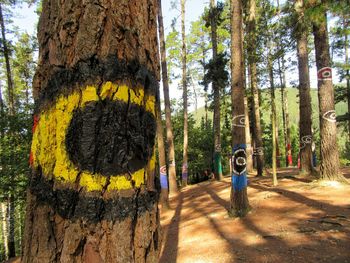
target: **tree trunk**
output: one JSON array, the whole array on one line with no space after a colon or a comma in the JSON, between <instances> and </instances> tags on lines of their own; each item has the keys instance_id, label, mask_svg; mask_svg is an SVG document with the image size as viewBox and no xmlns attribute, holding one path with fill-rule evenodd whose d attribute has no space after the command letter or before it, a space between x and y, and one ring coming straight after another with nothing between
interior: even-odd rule
<instances>
[{"instance_id":1,"label":"tree trunk","mask_svg":"<svg viewBox=\"0 0 350 263\"><path fill-rule=\"evenodd\" d=\"M214 115L213 119L214 131L214 173L216 180L221 180L223 179L221 158L222 160L221 151L221 139L220 104L220 88L214 76L212 83L212 87L214 95ZM215 0L210 0L210 15L211 31L212 53L213 57L212 58L215 64L217 61L217 28L215 11L216 7L215 4Z\"/></svg>"},{"instance_id":2,"label":"tree trunk","mask_svg":"<svg viewBox=\"0 0 350 263\"><path fill-rule=\"evenodd\" d=\"M166 133L167 137L168 153L169 175L169 196L176 196L179 192L178 190L176 178L175 155L175 151L173 131L171 117L171 108L169 92L168 74L167 70L166 53L164 34L163 18L162 13L161 0L158 0L158 23L160 47L161 63L162 80L163 84L164 102L165 107L166 127L167 132Z\"/></svg>"},{"instance_id":3,"label":"tree trunk","mask_svg":"<svg viewBox=\"0 0 350 263\"><path fill-rule=\"evenodd\" d=\"M344 17L343 21L344 25L344 46L345 60L345 64L347 68L346 73L347 92L348 111L349 114L350 112L350 79L349 60L348 41L348 34L346 30L348 25L350 25L349 19L348 22ZM348 121L348 134L349 138L348 139L350 143L350 118Z\"/></svg>"},{"instance_id":4,"label":"tree trunk","mask_svg":"<svg viewBox=\"0 0 350 263\"><path fill-rule=\"evenodd\" d=\"M148 188L148 178L154 175L155 167L155 153L154 148L156 132L155 107L157 96L159 73L156 18L157 14L157 0L104 1L98 4L94 1L60 1L48 0L43 2L43 11L38 25L39 61L34 81L35 111L34 115L33 138L30 159L32 173L28 190L22 262L157 262L161 246L158 204L158 193Z\"/></svg>"},{"instance_id":5,"label":"tree trunk","mask_svg":"<svg viewBox=\"0 0 350 263\"><path fill-rule=\"evenodd\" d=\"M7 84L8 93L9 113L10 115L14 115L15 108L14 99L14 91L12 79L12 74L11 69L10 60L9 56L10 54L7 43L6 35L6 31L3 13L2 6L1 2L0 4L0 20L2 39L2 51L4 55L6 68Z\"/></svg>"},{"instance_id":6,"label":"tree trunk","mask_svg":"<svg viewBox=\"0 0 350 263\"><path fill-rule=\"evenodd\" d=\"M0 21L2 41L2 50L4 55L6 68L7 83L8 99L8 107L10 116L14 116L15 114L14 91L10 61L10 51L7 44L5 23L1 2L0 5ZM8 254L9 258L16 257L14 238L14 210L13 212L14 206L14 200L13 193L10 193L7 198L8 198L8 203L7 207L8 211L8 229L9 227L8 236ZM10 191L12 192L14 186L13 184L14 178L13 180L13 175L11 172L10 177L11 186L10 184Z\"/></svg>"},{"instance_id":7,"label":"tree trunk","mask_svg":"<svg viewBox=\"0 0 350 263\"><path fill-rule=\"evenodd\" d=\"M247 193L247 182L246 169L247 157L245 139L245 122L244 99L243 66L243 60L242 47L243 43L242 34L242 2L239 0L231 0L231 76L231 89L232 111L232 141L233 167L231 191L231 198L229 214L232 216L237 216L241 217L246 215L249 210L249 203Z\"/></svg>"},{"instance_id":8,"label":"tree trunk","mask_svg":"<svg viewBox=\"0 0 350 263\"><path fill-rule=\"evenodd\" d=\"M284 62L284 54L281 59L282 61L282 66L279 64L281 64L279 59L278 61L279 71L280 76L281 90L282 112L283 127L284 133L285 149L286 167L292 166L293 164L292 160L291 141L290 132L289 117L288 102L288 98L286 86L286 72Z\"/></svg>"},{"instance_id":9,"label":"tree trunk","mask_svg":"<svg viewBox=\"0 0 350 263\"><path fill-rule=\"evenodd\" d=\"M256 11L256 4L255 0L249 0L249 13L247 29L248 31L247 33L250 40L247 45L248 51L248 59L250 75L250 81L252 97L253 121L253 132L255 144L254 155L256 159L257 167L257 176L263 176L264 160L264 151L262 139L261 122L260 114L259 91L257 85L257 74L256 61L257 57L256 52L256 45L255 47L256 39L255 30L256 19L255 15Z\"/></svg>"},{"instance_id":10,"label":"tree trunk","mask_svg":"<svg viewBox=\"0 0 350 263\"><path fill-rule=\"evenodd\" d=\"M272 162L273 182L274 187L278 184L277 179L277 161L276 163L277 155L277 140L276 135L277 131L276 126L276 115L275 94L274 82L273 73L273 66L271 50L271 46L272 44L270 40L269 43L268 65L268 66L270 86L271 96L271 124L272 130L271 128L272 136Z\"/></svg>"},{"instance_id":11,"label":"tree trunk","mask_svg":"<svg viewBox=\"0 0 350 263\"><path fill-rule=\"evenodd\" d=\"M307 45L307 28L305 27L304 10L304 5L303 0L297 0L295 8L298 16L299 26L297 33L297 53L298 59L299 81L299 111L300 119L299 123L300 129L300 150L299 154L300 160L300 171L303 173L309 174L313 172L312 157L312 109L310 91L310 86L309 65Z\"/></svg>"},{"instance_id":12,"label":"tree trunk","mask_svg":"<svg viewBox=\"0 0 350 263\"><path fill-rule=\"evenodd\" d=\"M11 258L16 257L15 242L15 216L14 212L15 206L14 200L13 193L10 193L8 199L7 209L8 229L8 254L9 258ZM13 182L10 184L13 185Z\"/></svg>"},{"instance_id":13,"label":"tree trunk","mask_svg":"<svg viewBox=\"0 0 350 263\"><path fill-rule=\"evenodd\" d=\"M168 182L166 164L166 157L164 144L163 131L161 115L160 98L157 102L156 108L157 122L157 138L158 148L159 170L159 174L161 191L160 202L163 208L167 209L169 208L168 197L169 193Z\"/></svg>"},{"instance_id":14,"label":"tree trunk","mask_svg":"<svg viewBox=\"0 0 350 263\"><path fill-rule=\"evenodd\" d=\"M8 258L9 253L8 240L8 229L7 212L7 206L5 202L1 202L1 216L2 226L1 224L2 230L3 241L4 251L4 259L7 260Z\"/></svg>"},{"instance_id":15,"label":"tree trunk","mask_svg":"<svg viewBox=\"0 0 350 263\"><path fill-rule=\"evenodd\" d=\"M327 16L325 11L319 18L318 24L313 24L313 29L315 48L317 72L318 76L318 93L320 117L321 157L320 174L320 178L324 180L344 180L339 170L339 157L337 141L337 134L336 119L334 99L334 93L332 81L331 60L330 60L328 39L327 24Z\"/></svg>"},{"instance_id":16,"label":"tree trunk","mask_svg":"<svg viewBox=\"0 0 350 263\"><path fill-rule=\"evenodd\" d=\"M187 99L188 101L187 89L187 85L186 54L187 53L186 48L186 44L185 21L185 6L186 0L181 0L181 23L182 45L182 76L183 96L183 100L184 122L184 131L183 152L182 175L182 185L183 187L187 186L188 172L188 107L187 103L188 105Z\"/></svg>"},{"instance_id":17,"label":"tree trunk","mask_svg":"<svg viewBox=\"0 0 350 263\"><path fill-rule=\"evenodd\" d=\"M247 173L252 173L253 171L252 147L250 131L249 112L248 105L248 101L246 94L245 94L244 98L244 102L245 120L245 135L246 141L247 165Z\"/></svg>"}]
</instances>

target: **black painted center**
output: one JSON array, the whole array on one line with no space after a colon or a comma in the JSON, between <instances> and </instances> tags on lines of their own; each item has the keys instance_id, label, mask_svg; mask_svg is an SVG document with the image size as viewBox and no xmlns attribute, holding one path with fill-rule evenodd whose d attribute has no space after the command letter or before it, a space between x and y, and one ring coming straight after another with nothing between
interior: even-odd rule
<instances>
[{"instance_id":1,"label":"black painted center","mask_svg":"<svg viewBox=\"0 0 350 263\"><path fill-rule=\"evenodd\" d=\"M84 108L75 111L66 136L66 147L71 161L82 170L105 175L121 175L127 173L132 173L144 167L150 159L152 155L156 131L156 122L154 116L138 105L134 104L130 104L120 101L105 100L88 103Z\"/></svg>"}]
</instances>

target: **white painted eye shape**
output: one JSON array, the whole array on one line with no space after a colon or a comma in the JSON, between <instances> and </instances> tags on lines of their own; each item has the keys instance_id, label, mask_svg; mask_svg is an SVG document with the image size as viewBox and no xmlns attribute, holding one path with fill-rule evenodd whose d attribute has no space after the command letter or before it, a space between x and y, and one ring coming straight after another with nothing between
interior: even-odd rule
<instances>
[{"instance_id":1,"label":"white painted eye shape","mask_svg":"<svg viewBox=\"0 0 350 263\"><path fill-rule=\"evenodd\" d=\"M335 110L331 110L326 112L322 115L322 118L330 122L331 122L335 123L336 121L336 114Z\"/></svg>"}]
</instances>

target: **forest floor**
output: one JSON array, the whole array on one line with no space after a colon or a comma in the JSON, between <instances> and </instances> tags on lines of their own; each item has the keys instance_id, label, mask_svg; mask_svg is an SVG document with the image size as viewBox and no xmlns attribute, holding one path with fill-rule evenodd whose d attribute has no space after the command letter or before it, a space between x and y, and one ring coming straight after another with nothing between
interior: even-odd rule
<instances>
[{"instance_id":1,"label":"forest floor","mask_svg":"<svg viewBox=\"0 0 350 263\"><path fill-rule=\"evenodd\" d=\"M163 230L163 246L160 262L164 263L181 262L273 262L324 262L341 263L350 262L350 186L333 183L324 184L305 178L298 177L298 170L294 168L278 170L279 185L273 188L271 177L257 178L253 175L249 176L248 196L252 210L245 218L229 218L227 211L230 201L230 177L226 177L223 181L209 181L184 188L178 198L171 200L171 210L161 211L161 222ZM343 173L350 179L350 168L343 168Z\"/></svg>"}]
</instances>

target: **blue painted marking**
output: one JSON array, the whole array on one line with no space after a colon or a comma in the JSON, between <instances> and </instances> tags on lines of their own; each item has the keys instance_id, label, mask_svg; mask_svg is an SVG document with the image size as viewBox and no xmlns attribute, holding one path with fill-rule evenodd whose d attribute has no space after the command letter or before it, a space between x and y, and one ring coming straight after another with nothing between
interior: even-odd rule
<instances>
[{"instance_id":1,"label":"blue painted marking","mask_svg":"<svg viewBox=\"0 0 350 263\"><path fill-rule=\"evenodd\" d=\"M232 152L233 154L236 150L241 149L246 149L246 147L247 149L246 144L238 144L234 145L234 147L232 148Z\"/></svg>"},{"instance_id":2,"label":"blue painted marking","mask_svg":"<svg viewBox=\"0 0 350 263\"><path fill-rule=\"evenodd\" d=\"M167 175L165 174L160 174L160 184L162 189L168 189L168 184Z\"/></svg>"},{"instance_id":3,"label":"blue painted marking","mask_svg":"<svg viewBox=\"0 0 350 263\"><path fill-rule=\"evenodd\" d=\"M238 176L233 174L232 177L232 188L233 186L234 190L239 191L243 190L248 184L248 182L246 174L245 174Z\"/></svg>"},{"instance_id":4,"label":"blue painted marking","mask_svg":"<svg viewBox=\"0 0 350 263\"><path fill-rule=\"evenodd\" d=\"M182 178L183 180L187 180L188 176L188 173L182 173Z\"/></svg>"}]
</instances>

